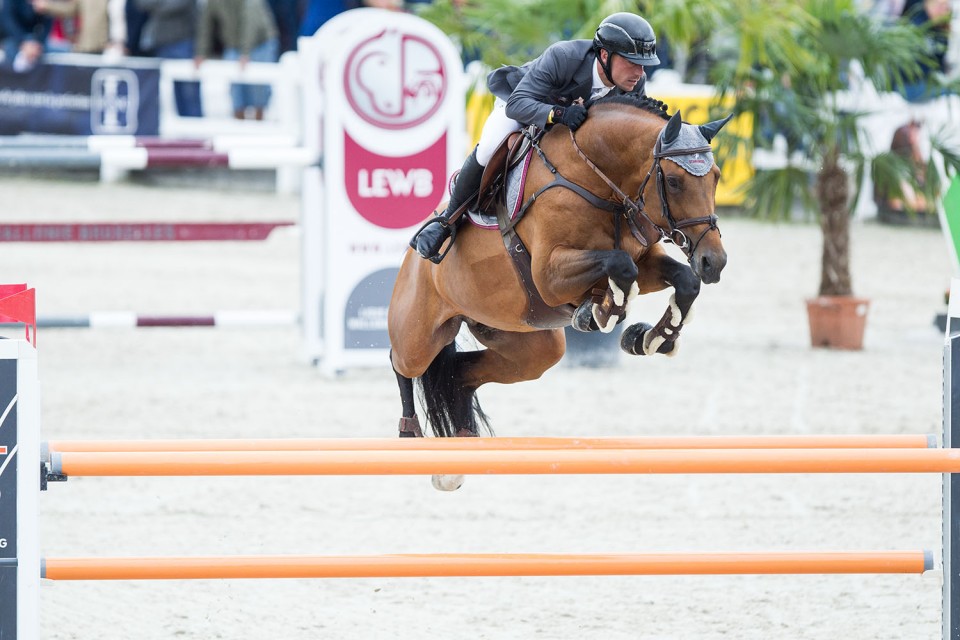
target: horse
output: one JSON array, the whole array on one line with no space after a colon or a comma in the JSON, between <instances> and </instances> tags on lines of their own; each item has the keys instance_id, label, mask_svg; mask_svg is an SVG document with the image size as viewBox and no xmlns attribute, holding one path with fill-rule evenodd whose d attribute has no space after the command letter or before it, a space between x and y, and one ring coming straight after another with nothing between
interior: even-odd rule
<instances>
[{"instance_id":1,"label":"horse","mask_svg":"<svg viewBox=\"0 0 960 640\"><path fill-rule=\"evenodd\" d=\"M609 331L626 317L625 307L635 296L674 287L669 306L656 326L640 322L623 329L620 348L633 355L676 354L678 335L703 284L717 283L727 260L715 215L715 193L721 175L712 155L710 141L731 117L699 126L684 123L678 110L671 118L664 103L642 96L622 94L588 103L588 117L576 133L561 125L534 136L522 191L520 216L504 221L505 203L499 205L501 235L472 224L462 224L439 264L423 259L412 248L404 254L388 310L390 357L400 388L402 411L399 429L401 438L423 436L414 402L414 379L419 381L420 399L435 437L475 436L490 423L476 399L476 389L490 382L509 384L536 379L560 360L565 350L564 325L584 331ZM464 324L483 349L460 352L454 340ZM667 255L662 240L678 245L688 259L686 265Z\"/></svg>"}]
</instances>

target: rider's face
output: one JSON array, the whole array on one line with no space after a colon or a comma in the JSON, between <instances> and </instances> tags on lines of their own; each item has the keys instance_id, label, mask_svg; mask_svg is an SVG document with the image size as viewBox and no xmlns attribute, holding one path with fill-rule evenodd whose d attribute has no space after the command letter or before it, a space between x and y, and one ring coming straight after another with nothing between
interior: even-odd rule
<instances>
[{"instance_id":1,"label":"rider's face","mask_svg":"<svg viewBox=\"0 0 960 640\"><path fill-rule=\"evenodd\" d=\"M636 85L644 75L644 69L642 65L633 63L619 55L613 54L610 69L610 75L615 85L623 91L628 92L633 90ZM609 55L607 51L603 50L600 55L605 58Z\"/></svg>"}]
</instances>

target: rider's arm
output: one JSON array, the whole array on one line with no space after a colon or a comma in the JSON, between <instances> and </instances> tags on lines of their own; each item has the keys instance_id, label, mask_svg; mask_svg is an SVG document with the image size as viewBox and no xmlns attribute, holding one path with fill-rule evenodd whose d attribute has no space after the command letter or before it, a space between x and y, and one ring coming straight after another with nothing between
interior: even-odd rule
<instances>
[{"instance_id":1,"label":"rider's arm","mask_svg":"<svg viewBox=\"0 0 960 640\"><path fill-rule=\"evenodd\" d=\"M550 47L538 58L530 63L526 73L514 89L506 103L505 114L510 118L524 124L534 124L543 129L547 126L550 113L554 106L549 97L564 87L569 80L569 76L576 67L576 61L567 60L562 49L555 45Z\"/></svg>"}]
</instances>

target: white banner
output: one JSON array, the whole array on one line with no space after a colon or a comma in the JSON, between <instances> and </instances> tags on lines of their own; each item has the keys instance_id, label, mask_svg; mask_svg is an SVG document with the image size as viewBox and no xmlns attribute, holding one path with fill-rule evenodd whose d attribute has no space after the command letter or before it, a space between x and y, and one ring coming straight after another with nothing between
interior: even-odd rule
<instances>
[{"instance_id":1,"label":"white banner","mask_svg":"<svg viewBox=\"0 0 960 640\"><path fill-rule=\"evenodd\" d=\"M299 44L304 65L305 143L322 151L322 168L305 173L303 224L304 303L303 317L307 355L329 375L355 366L388 366L387 309L399 264L413 232L447 196L448 175L460 167L465 156L465 82L460 55L445 34L428 22L409 14L373 9L358 9L341 14Z\"/></svg>"}]
</instances>

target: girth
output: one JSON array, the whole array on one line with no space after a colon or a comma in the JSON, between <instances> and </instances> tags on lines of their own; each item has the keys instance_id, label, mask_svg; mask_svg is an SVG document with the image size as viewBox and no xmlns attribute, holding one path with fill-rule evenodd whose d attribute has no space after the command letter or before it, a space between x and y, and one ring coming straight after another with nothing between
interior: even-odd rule
<instances>
[{"instance_id":1,"label":"girth","mask_svg":"<svg viewBox=\"0 0 960 640\"><path fill-rule=\"evenodd\" d=\"M515 226L531 202L525 203L514 219L510 219L505 200L505 186L508 172L528 155L538 136L533 126L519 133L512 134L501 143L488 166L483 179L487 186L480 191L486 194L481 208L487 211L495 210L504 245L527 296L528 309L523 321L529 326L539 329L553 329L568 326L576 308L572 305L551 306L546 303L537 289L532 274L532 261L529 251L515 230Z\"/></svg>"}]
</instances>

